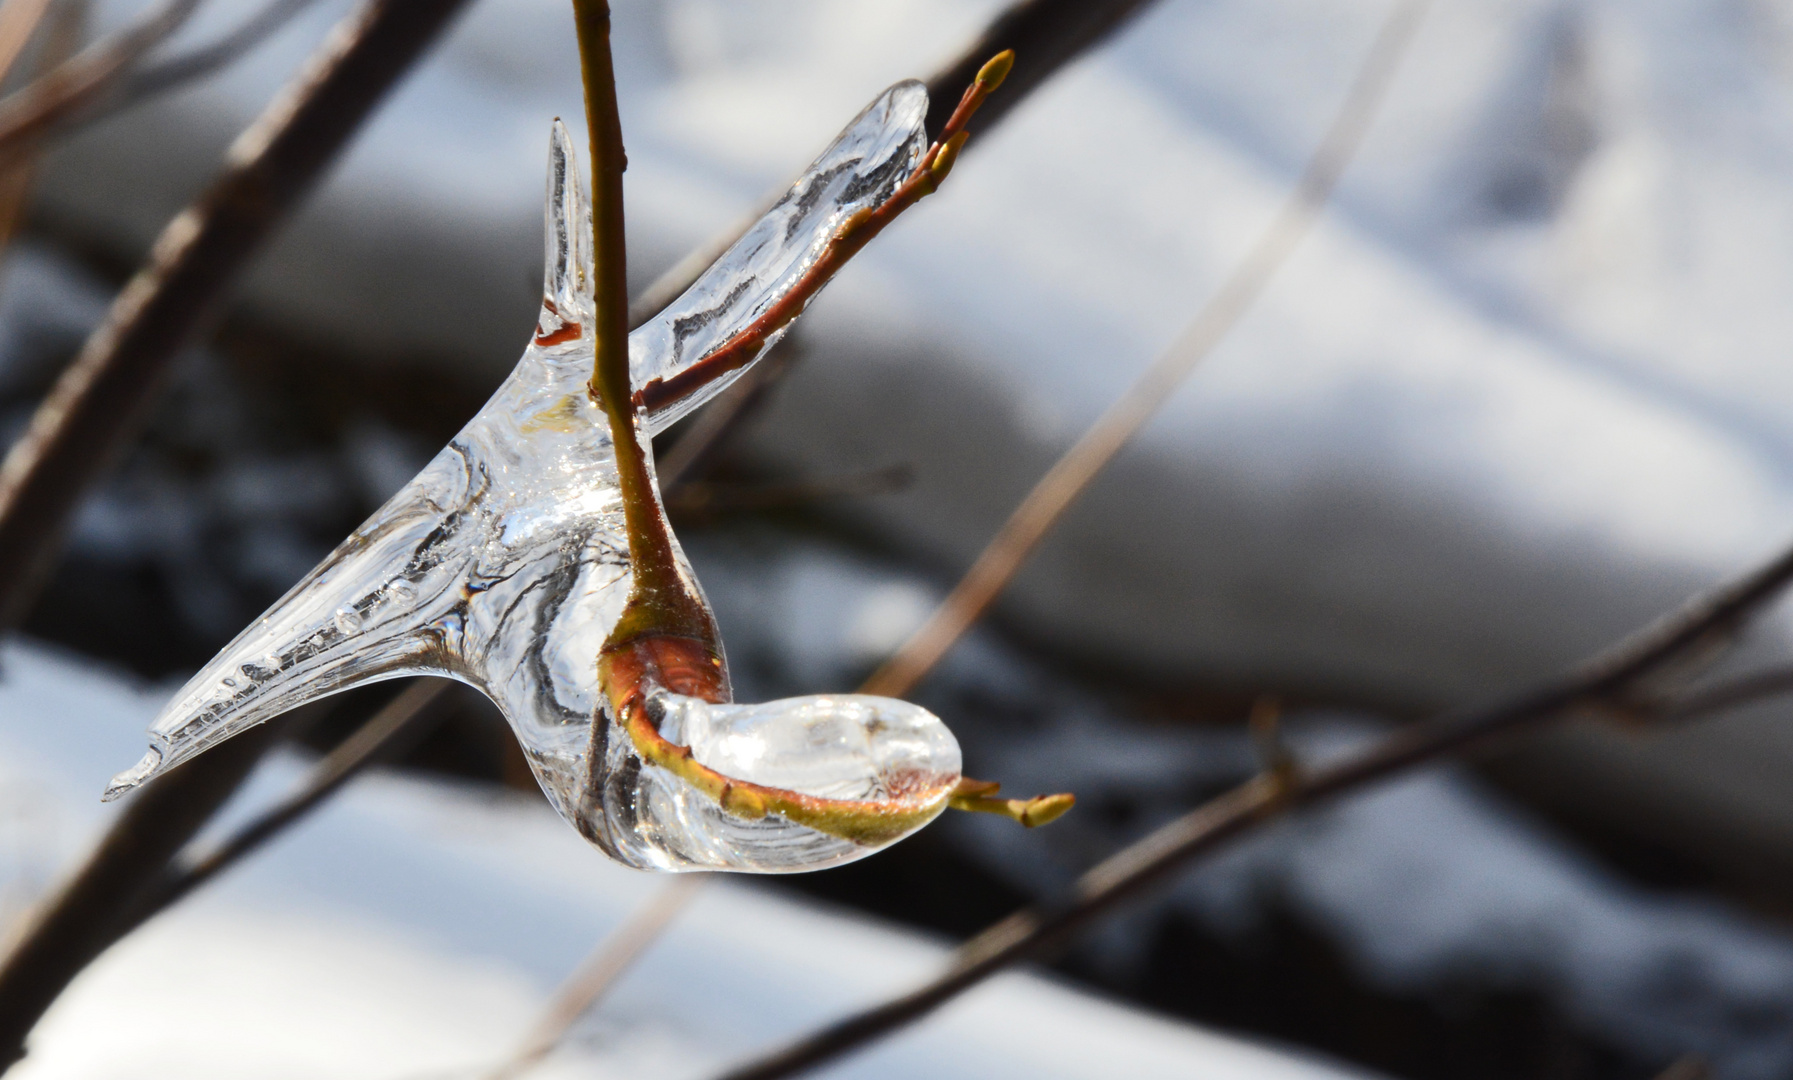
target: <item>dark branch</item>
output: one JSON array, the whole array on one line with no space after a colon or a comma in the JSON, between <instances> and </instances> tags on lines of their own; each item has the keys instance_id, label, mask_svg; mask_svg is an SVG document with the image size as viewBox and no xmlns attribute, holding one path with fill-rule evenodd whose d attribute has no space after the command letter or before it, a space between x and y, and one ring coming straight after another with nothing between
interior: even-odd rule
<instances>
[{"instance_id":1,"label":"dark branch","mask_svg":"<svg viewBox=\"0 0 1793 1080\"><path fill-rule=\"evenodd\" d=\"M773 1080L801 1073L853 1051L920 1018L999 971L1045 953L1126 902L1155 887L1220 845L1288 812L1370 786L1392 776L1587 709L1624 701L1655 676L1730 637L1793 580L1792 548L1768 565L1667 617L1607 653L1554 680L1489 707L1450 713L1400 731L1355 759L1290 778L1259 776L1149 834L1086 872L1061 902L1021 911L983 931L957 950L945 974L920 988L838 1022L727 1074L724 1080Z\"/></svg>"},{"instance_id":2,"label":"dark branch","mask_svg":"<svg viewBox=\"0 0 1793 1080\"><path fill-rule=\"evenodd\" d=\"M165 228L146 265L125 288L0 467L0 629L18 626L50 567L72 513L87 490L139 430L155 400L174 356L194 335L261 244L338 154L374 107L466 0L372 0L335 32L301 74L233 146L224 172L209 191Z\"/></svg>"},{"instance_id":3,"label":"dark branch","mask_svg":"<svg viewBox=\"0 0 1793 1080\"><path fill-rule=\"evenodd\" d=\"M178 350L192 338L263 241L333 161L374 107L464 5L465 0L371 0L341 25L297 78L232 147L224 172L207 194L168 225L145 266L126 287L0 467L0 630L16 626L35 597L80 499L142 426ZM31 1026L77 972L129 927L126 916L180 848L240 782L274 735L270 729L238 738L163 778L136 799L111 834L0 965L0 1060L15 1059Z\"/></svg>"}]
</instances>

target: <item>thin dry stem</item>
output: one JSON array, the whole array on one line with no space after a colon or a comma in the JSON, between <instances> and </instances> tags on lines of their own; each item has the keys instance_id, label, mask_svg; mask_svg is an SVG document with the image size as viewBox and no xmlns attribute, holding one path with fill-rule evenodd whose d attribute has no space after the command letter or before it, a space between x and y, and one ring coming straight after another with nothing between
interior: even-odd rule
<instances>
[{"instance_id":1,"label":"thin dry stem","mask_svg":"<svg viewBox=\"0 0 1793 1080\"><path fill-rule=\"evenodd\" d=\"M452 683L441 678L414 681L372 716L312 768L300 787L208 850L181 857L135 913L132 926L140 924L230 868L329 798L369 766L400 756L420 740L440 714L434 709Z\"/></svg>"},{"instance_id":2,"label":"thin dry stem","mask_svg":"<svg viewBox=\"0 0 1793 1080\"><path fill-rule=\"evenodd\" d=\"M119 83L136 60L184 24L200 0L168 0L123 30L82 50L0 101L0 161L20 153L61 122L97 101Z\"/></svg>"},{"instance_id":3,"label":"thin dry stem","mask_svg":"<svg viewBox=\"0 0 1793 1080\"><path fill-rule=\"evenodd\" d=\"M987 610L1035 549L1096 476L1138 432L1193 369L1240 321L1315 222L1344 170L1362 142L1430 0L1399 0L1378 34L1340 110L1287 202L1260 239L1176 342L1095 423L1036 484L929 620L868 681L863 692L895 697L905 696Z\"/></svg>"},{"instance_id":4,"label":"thin dry stem","mask_svg":"<svg viewBox=\"0 0 1793 1080\"><path fill-rule=\"evenodd\" d=\"M50 5L50 0L6 0L0 7L0 81L9 74L42 20Z\"/></svg>"},{"instance_id":5,"label":"thin dry stem","mask_svg":"<svg viewBox=\"0 0 1793 1080\"><path fill-rule=\"evenodd\" d=\"M41 156L41 146L25 148L10 160L0 158L0 253L9 248L22 226L32 185ZM8 0L0 9L0 81L8 75L49 6L39 0ZM37 64L40 73L66 61L77 49L89 6L86 0L67 0L51 22Z\"/></svg>"}]
</instances>

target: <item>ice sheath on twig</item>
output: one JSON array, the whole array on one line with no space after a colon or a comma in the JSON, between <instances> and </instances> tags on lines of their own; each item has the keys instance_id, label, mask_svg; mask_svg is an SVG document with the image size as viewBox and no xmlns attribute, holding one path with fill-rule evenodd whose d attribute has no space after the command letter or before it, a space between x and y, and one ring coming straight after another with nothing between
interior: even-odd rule
<instances>
[{"instance_id":1,"label":"ice sheath on twig","mask_svg":"<svg viewBox=\"0 0 1793 1080\"><path fill-rule=\"evenodd\" d=\"M224 739L316 697L375 680L424 673L467 681L493 699L511 724L551 802L589 839L626 864L655 869L807 870L855 859L914 830L943 809L959 780L958 744L934 716L900 701L845 694L744 706L663 693L653 698L654 737L677 753L656 755L639 732L620 729L600 683L597 658L628 603L633 572L611 429L587 385L594 359L589 213L566 130L557 123L551 144L545 293L537 330L513 374L462 432L409 484L179 692L152 724L149 754L108 789L111 798ZM887 90L852 123L768 214L676 303L628 337L632 387L674 388L639 406L641 425L652 434L709 397L764 352L852 250L943 178L961 141L928 146L923 129L927 92L913 81Z\"/></svg>"}]
</instances>

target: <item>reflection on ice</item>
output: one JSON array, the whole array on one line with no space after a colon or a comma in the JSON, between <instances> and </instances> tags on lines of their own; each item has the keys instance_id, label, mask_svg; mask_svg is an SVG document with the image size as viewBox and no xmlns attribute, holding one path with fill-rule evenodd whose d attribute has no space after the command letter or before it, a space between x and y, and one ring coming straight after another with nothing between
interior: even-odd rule
<instances>
[{"instance_id":1,"label":"reflection on ice","mask_svg":"<svg viewBox=\"0 0 1793 1080\"><path fill-rule=\"evenodd\" d=\"M589 216L567 130L557 122L551 142L544 300L536 333L515 370L489 402L428 466L183 688L150 726L151 750L136 767L116 776L105 797L117 796L212 745L317 697L371 681L425 673L457 678L490 695L512 725L549 800L590 840L625 863L662 869L806 870L854 859L899 837L822 832L774 813L752 820L729 815L663 768L644 762L611 718L598 684L597 659L630 591L631 573L614 453L604 412L587 391L593 363ZM888 90L854 121L768 214L677 302L630 336L632 378L637 386L690 366L787 294L848 214L884 201L924 153L925 89L908 82ZM666 737L692 740L694 758L727 775L822 799L898 799L913 805L911 830L941 810L960 773L958 746L937 717L898 701L836 696L750 706L664 703ZM647 418L657 431L723 388L719 380Z\"/></svg>"}]
</instances>

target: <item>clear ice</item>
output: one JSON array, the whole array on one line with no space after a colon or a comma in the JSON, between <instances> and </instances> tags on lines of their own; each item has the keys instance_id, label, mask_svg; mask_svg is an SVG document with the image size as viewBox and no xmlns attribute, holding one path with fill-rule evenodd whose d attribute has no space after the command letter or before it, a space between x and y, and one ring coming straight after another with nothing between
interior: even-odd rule
<instances>
[{"instance_id":1,"label":"clear ice","mask_svg":"<svg viewBox=\"0 0 1793 1080\"><path fill-rule=\"evenodd\" d=\"M560 813L604 852L636 868L784 872L817 869L861 857L897 838L818 830L772 813L754 820L734 816L680 778L639 757L598 686L597 658L630 593L631 569L613 447L605 415L588 393L593 357L589 211L567 129L556 120L550 146L545 294L536 331L515 370L478 414L419 474L176 694L149 727L149 753L108 787L109 800L217 743L305 702L364 683L411 675L444 675L470 684L492 698L514 730L544 791ZM855 695L817 696L754 705L712 704L660 691L647 702L662 735L723 775L823 799L899 802L914 809L912 830L942 810L961 770L958 745L938 718L906 702ZM926 89L911 81L887 90L854 121L763 218L667 310L629 335L631 374L636 389L699 361L790 291L847 215L883 201L914 168L925 150ZM657 432L723 388L723 378L644 419Z\"/></svg>"}]
</instances>

